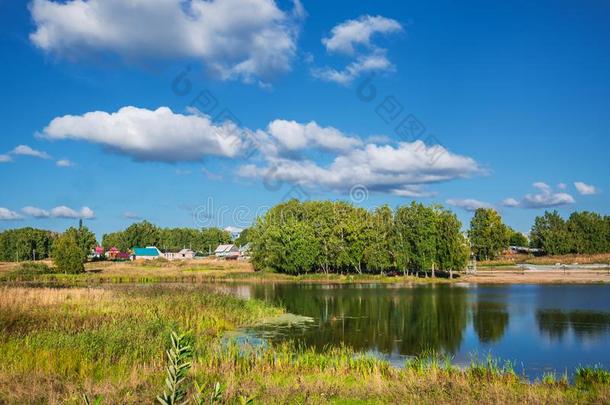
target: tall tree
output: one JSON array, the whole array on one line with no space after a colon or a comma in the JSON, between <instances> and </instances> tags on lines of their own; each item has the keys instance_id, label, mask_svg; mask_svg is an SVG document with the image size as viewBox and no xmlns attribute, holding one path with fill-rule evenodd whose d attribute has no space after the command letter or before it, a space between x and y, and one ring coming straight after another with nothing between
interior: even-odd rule
<instances>
[{"instance_id":1,"label":"tall tree","mask_svg":"<svg viewBox=\"0 0 610 405\"><path fill-rule=\"evenodd\" d=\"M70 231L64 233L56 239L53 245L53 260L58 270L68 274L84 273L84 263L86 259L86 254L82 253L84 252L77 239L76 232Z\"/></svg>"},{"instance_id":2,"label":"tall tree","mask_svg":"<svg viewBox=\"0 0 610 405\"><path fill-rule=\"evenodd\" d=\"M567 224L557 211L550 212L545 211L544 215L536 217L530 233L531 245L535 248L543 249L545 253L553 255L556 254L565 254L570 252L571 248L570 233L569 235Z\"/></svg>"},{"instance_id":3,"label":"tall tree","mask_svg":"<svg viewBox=\"0 0 610 405\"><path fill-rule=\"evenodd\" d=\"M488 208L478 208L475 212L470 224L470 229L468 233L473 252L476 256L478 260L493 260L504 250L508 248L509 236L509 231L507 226L503 224L501 217L494 209Z\"/></svg>"}]
</instances>

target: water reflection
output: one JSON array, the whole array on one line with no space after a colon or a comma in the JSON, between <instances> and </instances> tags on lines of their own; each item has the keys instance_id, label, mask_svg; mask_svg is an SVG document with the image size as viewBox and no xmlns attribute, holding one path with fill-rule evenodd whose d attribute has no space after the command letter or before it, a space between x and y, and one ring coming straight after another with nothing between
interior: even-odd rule
<instances>
[{"instance_id":1,"label":"water reflection","mask_svg":"<svg viewBox=\"0 0 610 405\"><path fill-rule=\"evenodd\" d=\"M263 299L284 306L288 312L312 318L312 322L292 326L262 325L249 332L272 341L292 340L320 350L333 345L347 345L359 351L374 351L400 363L405 355L417 355L430 350L452 354L457 363L468 363L471 353L490 354L524 365L528 373L537 375L549 370L573 369L579 365L599 363L610 367L610 353L606 349L610 336L610 303L607 299L609 286L478 286L434 285L413 287L385 285L331 285L259 284L227 286L241 296Z\"/></svg>"},{"instance_id":2,"label":"water reflection","mask_svg":"<svg viewBox=\"0 0 610 405\"><path fill-rule=\"evenodd\" d=\"M555 309L551 310L538 310L536 316L540 331L552 339L557 340L561 340L571 329L577 337L584 338L591 338L607 334L610 329L610 313L605 312L583 311L578 310L566 312Z\"/></svg>"}]
</instances>

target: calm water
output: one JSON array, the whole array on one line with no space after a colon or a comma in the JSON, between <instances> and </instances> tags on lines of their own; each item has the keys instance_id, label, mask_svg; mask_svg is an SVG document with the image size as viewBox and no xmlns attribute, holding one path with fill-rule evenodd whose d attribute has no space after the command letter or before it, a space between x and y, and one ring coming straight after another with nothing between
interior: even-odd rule
<instances>
[{"instance_id":1,"label":"calm water","mask_svg":"<svg viewBox=\"0 0 610 405\"><path fill-rule=\"evenodd\" d=\"M485 357L489 354L500 359L513 361L517 370L533 378L541 376L545 371L570 372L577 366L599 364L610 368L610 286L596 285L521 285L499 286L469 285L404 286L386 285L325 285L266 284L262 285L240 285L229 287L238 295L266 300L284 306L290 313L311 317L312 321L290 326L282 325L269 325L247 330L249 335L274 341L295 340L309 346L321 348L342 343L360 351L374 353L402 365L407 357L432 349L451 354L456 364L468 364L473 355Z\"/></svg>"}]
</instances>

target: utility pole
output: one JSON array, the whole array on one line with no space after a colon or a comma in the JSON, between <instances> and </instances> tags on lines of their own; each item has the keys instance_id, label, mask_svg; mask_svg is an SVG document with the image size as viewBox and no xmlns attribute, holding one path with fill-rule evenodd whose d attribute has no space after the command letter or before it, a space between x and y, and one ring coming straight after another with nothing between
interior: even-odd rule
<instances>
[{"instance_id":1,"label":"utility pole","mask_svg":"<svg viewBox=\"0 0 610 405\"><path fill-rule=\"evenodd\" d=\"M36 261L36 251L37 250L33 249L33 261Z\"/></svg>"}]
</instances>

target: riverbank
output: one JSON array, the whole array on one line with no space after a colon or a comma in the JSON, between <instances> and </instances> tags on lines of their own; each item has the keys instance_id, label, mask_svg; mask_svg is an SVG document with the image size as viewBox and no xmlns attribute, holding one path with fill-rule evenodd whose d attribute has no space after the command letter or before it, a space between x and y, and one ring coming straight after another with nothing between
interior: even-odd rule
<instances>
[{"instance_id":1,"label":"riverbank","mask_svg":"<svg viewBox=\"0 0 610 405\"><path fill-rule=\"evenodd\" d=\"M77 275L51 274L23 272L21 264L15 263L0 263L0 281L33 281L45 283L76 285L115 283L174 283L239 282L262 283L270 282L325 283L391 283L408 284L465 282L470 283L518 284L532 284L563 283L567 284L610 283L610 268L602 269L545 268L541 270L537 268L503 266L499 267L480 267L475 274L454 273L454 279L448 279L446 274L438 274L437 278L396 275L391 277L382 275L360 274L341 275L337 274L308 274L296 276L269 272L255 272L250 263L241 261L206 260L163 262L94 262L86 264L86 273ZM45 262L51 268L52 262Z\"/></svg>"},{"instance_id":2,"label":"riverbank","mask_svg":"<svg viewBox=\"0 0 610 405\"><path fill-rule=\"evenodd\" d=\"M410 362L403 368L392 367L388 362L365 355L357 355L347 348L332 349L321 353L285 344L263 348L239 347L223 340L223 333L277 316L282 310L255 300L244 300L210 291L200 285L103 285L92 288L42 288L0 287L0 403L81 403L83 393L92 398L102 395L104 403L151 403L164 389L164 355L170 330L191 330L194 348L193 366L184 385L193 393L193 381L205 386L205 394L210 396L214 382L222 383L224 403L234 403L240 397L254 396L257 403L487 403L607 403L610 399L610 375L600 370L586 369L577 374L573 385L558 376L547 375L542 381L530 383L516 375L510 366L491 361L461 369L451 366L448 359L422 358Z\"/></svg>"}]
</instances>

